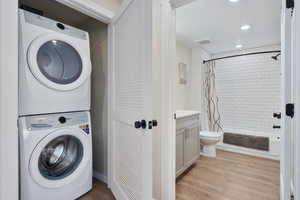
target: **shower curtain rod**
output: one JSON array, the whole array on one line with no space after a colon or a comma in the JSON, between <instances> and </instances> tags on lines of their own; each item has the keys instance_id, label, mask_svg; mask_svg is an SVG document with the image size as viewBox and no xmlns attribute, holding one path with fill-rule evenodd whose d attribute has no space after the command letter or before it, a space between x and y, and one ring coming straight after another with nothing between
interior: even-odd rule
<instances>
[{"instance_id":1,"label":"shower curtain rod","mask_svg":"<svg viewBox=\"0 0 300 200\"><path fill-rule=\"evenodd\" d=\"M275 50L273 51L268 51L256 52L241 54L229 56L221 57L208 60L204 60L203 63L204 64L208 62L213 61L224 59L243 56L253 55L260 54L275 53L281 53L281 51L279 50Z\"/></svg>"}]
</instances>

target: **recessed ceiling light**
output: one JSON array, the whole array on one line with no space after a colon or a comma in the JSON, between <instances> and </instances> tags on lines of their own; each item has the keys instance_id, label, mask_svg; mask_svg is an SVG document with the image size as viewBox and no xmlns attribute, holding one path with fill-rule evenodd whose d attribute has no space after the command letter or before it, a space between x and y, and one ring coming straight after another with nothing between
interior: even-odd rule
<instances>
[{"instance_id":1,"label":"recessed ceiling light","mask_svg":"<svg viewBox=\"0 0 300 200\"><path fill-rule=\"evenodd\" d=\"M246 25L243 25L239 28L244 31L251 29L250 28L252 27L248 24L244 24Z\"/></svg>"},{"instance_id":2,"label":"recessed ceiling light","mask_svg":"<svg viewBox=\"0 0 300 200\"><path fill-rule=\"evenodd\" d=\"M244 46L241 44L237 44L236 47L238 49L240 49Z\"/></svg>"},{"instance_id":3,"label":"recessed ceiling light","mask_svg":"<svg viewBox=\"0 0 300 200\"><path fill-rule=\"evenodd\" d=\"M207 39L202 39L204 40L195 40L195 42L201 45L205 45L211 43L211 40Z\"/></svg>"},{"instance_id":4,"label":"recessed ceiling light","mask_svg":"<svg viewBox=\"0 0 300 200\"><path fill-rule=\"evenodd\" d=\"M231 2L238 2L240 0L228 0Z\"/></svg>"}]
</instances>

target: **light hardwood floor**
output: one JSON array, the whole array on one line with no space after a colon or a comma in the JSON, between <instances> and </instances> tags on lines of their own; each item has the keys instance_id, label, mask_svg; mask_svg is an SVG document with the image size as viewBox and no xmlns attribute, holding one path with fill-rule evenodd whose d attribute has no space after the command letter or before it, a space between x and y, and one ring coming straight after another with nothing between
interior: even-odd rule
<instances>
[{"instance_id":1,"label":"light hardwood floor","mask_svg":"<svg viewBox=\"0 0 300 200\"><path fill-rule=\"evenodd\" d=\"M107 185L95 179L93 181L93 189L88 193L80 198L80 200L115 200L115 199L111 191L107 187Z\"/></svg>"},{"instance_id":2,"label":"light hardwood floor","mask_svg":"<svg viewBox=\"0 0 300 200\"><path fill-rule=\"evenodd\" d=\"M279 175L279 162L240 154L222 151L217 151L217 158L212 158L202 157L185 173L177 179L176 190L176 200L279 200L279 190L280 186ZM115 200L111 192L104 183L94 180L93 190L81 198L79 200Z\"/></svg>"},{"instance_id":3,"label":"light hardwood floor","mask_svg":"<svg viewBox=\"0 0 300 200\"><path fill-rule=\"evenodd\" d=\"M278 161L269 160L240 154L222 151L217 151L217 158L213 158L201 157L189 171L177 179L176 190L176 199L179 200L279 200L280 182L280 165Z\"/></svg>"}]
</instances>

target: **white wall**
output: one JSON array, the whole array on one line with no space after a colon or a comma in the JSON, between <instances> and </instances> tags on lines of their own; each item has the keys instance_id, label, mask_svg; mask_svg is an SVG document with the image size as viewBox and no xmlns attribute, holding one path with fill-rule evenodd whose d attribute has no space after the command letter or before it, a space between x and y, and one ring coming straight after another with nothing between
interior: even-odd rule
<instances>
[{"instance_id":1,"label":"white wall","mask_svg":"<svg viewBox=\"0 0 300 200\"><path fill-rule=\"evenodd\" d=\"M189 105L189 99L188 99L190 84L191 86L190 79L191 73L190 73L192 62L192 49L186 47L178 42L177 43L176 48L177 64L175 67L177 81L176 79L176 92L175 96L176 100L176 108L177 110L181 110L188 109ZM188 83L186 84L180 84L179 81L178 77L179 73L178 66L179 63L182 63L187 64L188 70Z\"/></svg>"},{"instance_id":2,"label":"white wall","mask_svg":"<svg viewBox=\"0 0 300 200\"><path fill-rule=\"evenodd\" d=\"M207 125L206 114L206 109L203 105L203 98L202 100L203 92L202 88L203 82L202 78L203 80L202 74L204 65L202 60L206 60L211 58L211 55L203 49L201 47L197 47L192 49L192 63L190 73L191 73L190 80L190 87L188 91L188 105L187 109L192 110L196 110L201 112L201 119L202 129L206 129Z\"/></svg>"},{"instance_id":3,"label":"white wall","mask_svg":"<svg viewBox=\"0 0 300 200\"><path fill-rule=\"evenodd\" d=\"M175 69L176 73L176 90L175 88L176 108L178 110L196 110L201 112L202 127L206 129L206 109L202 106L203 102L202 97L202 85L203 83L202 78L203 65L204 67L203 60L211 59L211 55L202 48L201 47L191 48L186 47L177 41L177 49L176 54L177 52L177 64ZM178 63L181 62L188 64L188 81L187 85L179 84L178 75Z\"/></svg>"},{"instance_id":4,"label":"white wall","mask_svg":"<svg viewBox=\"0 0 300 200\"><path fill-rule=\"evenodd\" d=\"M203 84L202 78L203 66L204 66L203 61L204 60L210 59L210 54L200 47L196 48L192 48L192 66L190 71L191 73L191 84L189 92L189 109L197 110L202 111L202 93L201 88Z\"/></svg>"},{"instance_id":5,"label":"white wall","mask_svg":"<svg viewBox=\"0 0 300 200\"><path fill-rule=\"evenodd\" d=\"M280 129L273 129L273 125L280 125L281 121L273 118L273 112L281 112L280 95L281 82L280 75L280 61L276 61L270 58L276 54L272 53L238 57L216 61L216 88L219 99L219 104L222 126L225 132L268 137L271 139L271 151L267 154L278 155L279 147L276 137L280 136ZM243 53L272 50L279 50L280 46L272 46L268 47L258 48L244 51L232 52L225 54L214 55L215 57L219 57Z\"/></svg>"},{"instance_id":6,"label":"white wall","mask_svg":"<svg viewBox=\"0 0 300 200\"><path fill-rule=\"evenodd\" d=\"M18 13L18 0L0 0L0 200L18 200L18 132L17 128L18 88Z\"/></svg>"}]
</instances>

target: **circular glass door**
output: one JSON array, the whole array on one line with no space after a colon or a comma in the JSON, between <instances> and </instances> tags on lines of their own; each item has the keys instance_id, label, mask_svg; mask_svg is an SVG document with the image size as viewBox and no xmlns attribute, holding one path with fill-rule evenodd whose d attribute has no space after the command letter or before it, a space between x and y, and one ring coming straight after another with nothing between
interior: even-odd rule
<instances>
[{"instance_id":1,"label":"circular glass door","mask_svg":"<svg viewBox=\"0 0 300 200\"><path fill-rule=\"evenodd\" d=\"M62 179L68 176L74 172L79 165L82 159L83 155L83 146L80 141L80 140L73 136L69 135L63 135L55 138L46 145L41 152L38 162L38 167L41 175L47 179L51 180L55 180Z\"/></svg>"},{"instance_id":2,"label":"circular glass door","mask_svg":"<svg viewBox=\"0 0 300 200\"><path fill-rule=\"evenodd\" d=\"M46 77L50 80L58 84L69 84L75 81L80 77L82 70L82 63L81 58L78 52L72 46L65 42L58 40L52 40L44 43L39 49L37 53L37 63L40 70L43 74Z\"/></svg>"},{"instance_id":3,"label":"circular glass door","mask_svg":"<svg viewBox=\"0 0 300 200\"><path fill-rule=\"evenodd\" d=\"M72 90L82 85L90 76L91 70L91 66L88 41L83 41L66 35L58 34L51 34L47 35L44 35L32 41L29 46L27 52L27 60L29 68L34 77L41 83L47 87L52 89L65 91L68 90Z\"/></svg>"}]
</instances>

